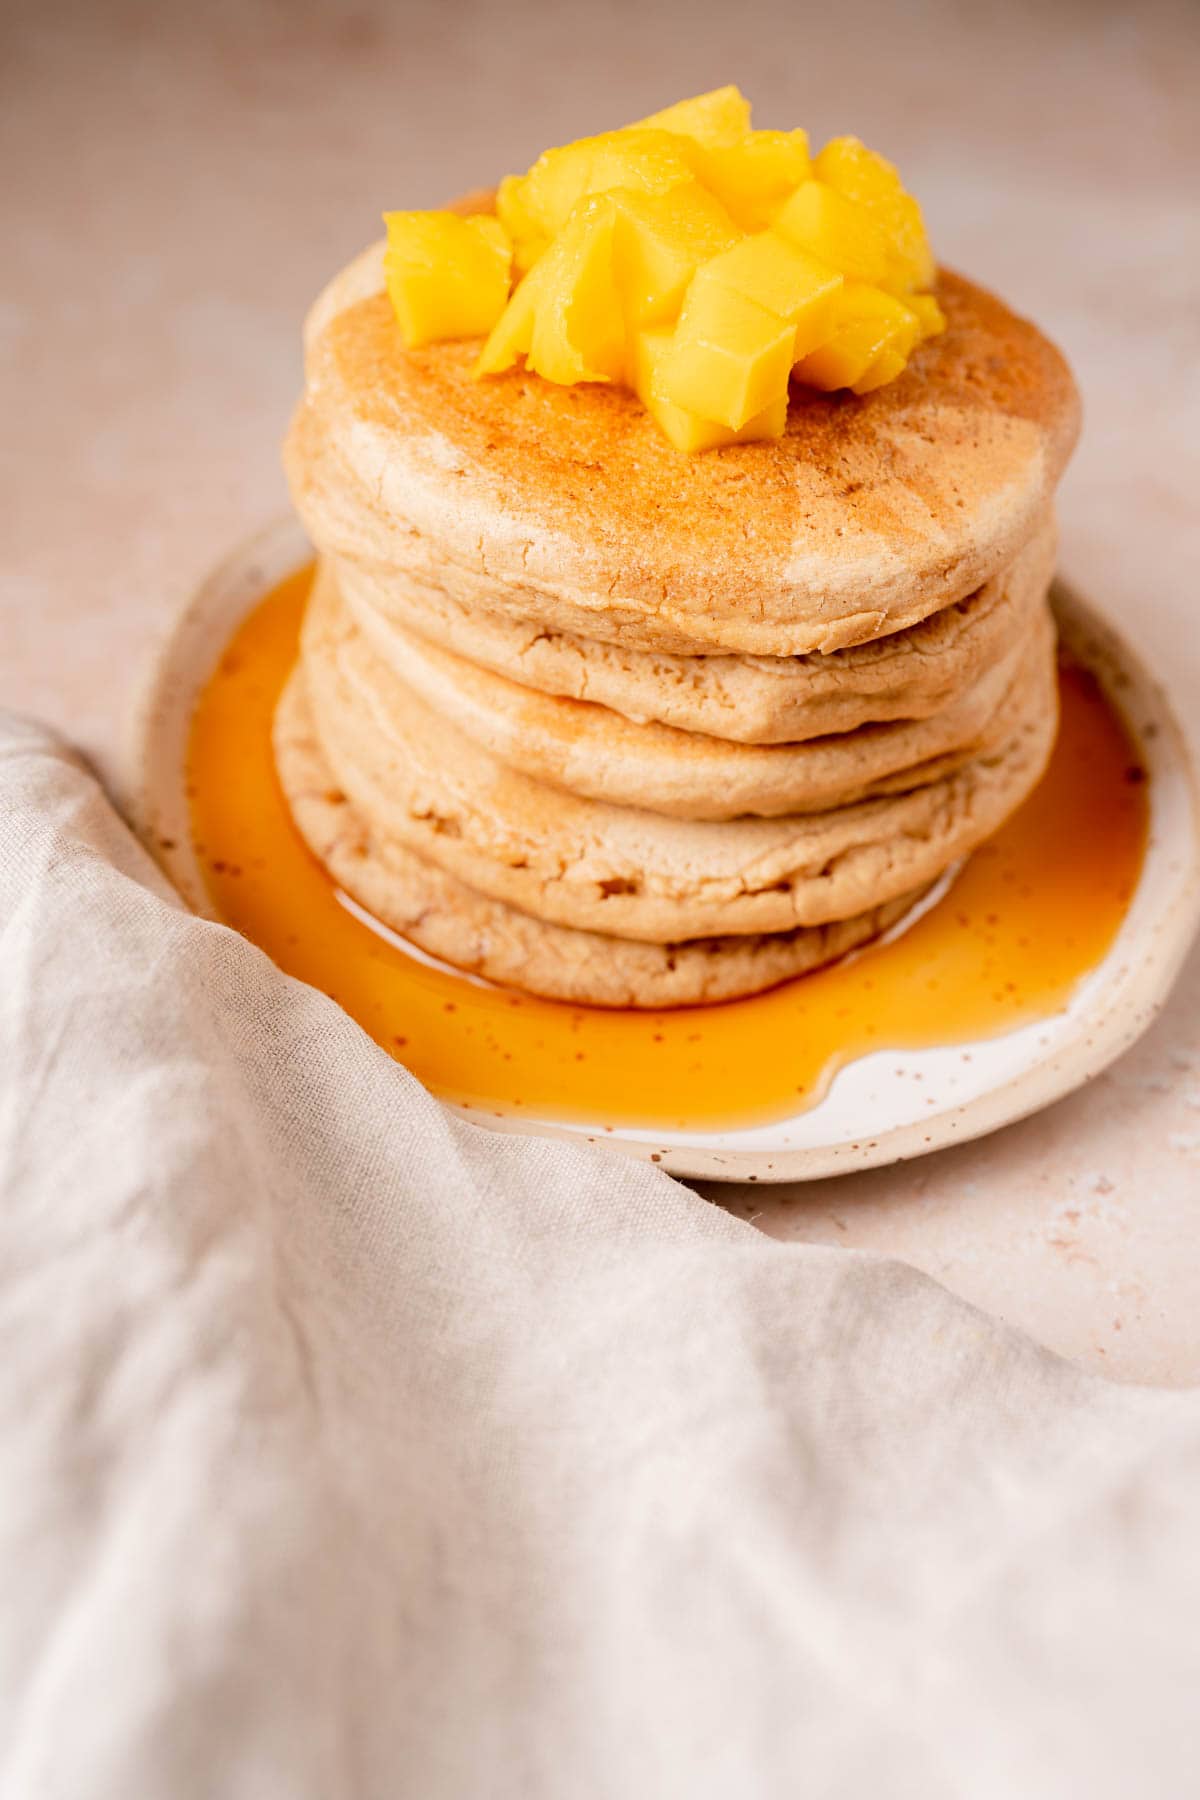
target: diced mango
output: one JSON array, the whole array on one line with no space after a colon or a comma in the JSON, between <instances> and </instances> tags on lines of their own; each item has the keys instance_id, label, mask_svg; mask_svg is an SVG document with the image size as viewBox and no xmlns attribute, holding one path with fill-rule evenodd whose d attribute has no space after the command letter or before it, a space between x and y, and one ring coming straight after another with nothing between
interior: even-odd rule
<instances>
[{"instance_id":1,"label":"diced mango","mask_svg":"<svg viewBox=\"0 0 1200 1800\"><path fill-rule=\"evenodd\" d=\"M385 283L407 347L414 348L439 340L479 336L489 333L507 306L511 269L511 244L507 233L498 219L482 215L467 218L448 212L394 212L385 215L387 242L384 254Z\"/></svg>"},{"instance_id":2,"label":"diced mango","mask_svg":"<svg viewBox=\"0 0 1200 1800\"><path fill-rule=\"evenodd\" d=\"M692 292L698 294L706 287L722 288L767 311L794 330L793 361L821 342L835 326L835 301L843 285L843 277L834 269L803 251L773 230L748 236L704 264L697 273Z\"/></svg>"},{"instance_id":3,"label":"diced mango","mask_svg":"<svg viewBox=\"0 0 1200 1800\"><path fill-rule=\"evenodd\" d=\"M844 135L829 140L815 159L816 176L859 203L874 210L885 210L904 189L898 169L888 159L870 149L856 136Z\"/></svg>"},{"instance_id":4,"label":"diced mango","mask_svg":"<svg viewBox=\"0 0 1200 1800\"><path fill-rule=\"evenodd\" d=\"M537 263L548 248L551 240L540 235L514 241L512 254L514 275L519 278L529 273Z\"/></svg>"},{"instance_id":5,"label":"diced mango","mask_svg":"<svg viewBox=\"0 0 1200 1800\"><path fill-rule=\"evenodd\" d=\"M600 194L581 201L528 280L536 280L535 315L526 366L547 379L566 385L582 382L618 382L626 379L627 341L621 298L616 283L614 260L615 211L609 198Z\"/></svg>"},{"instance_id":6,"label":"diced mango","mask_svg":"<svg viewBox=\"0 0 1200 1800\"><path fill-rule=\"evenodd\" d=\"M895 166L850 135L826 143L815 162L817 177L873 214L882 231L888 251L887 286L901 293L914 288L928 288L934 280L935 268L919 203L905 190Z\"/></svg>"},{"instance_id":7,"label":"diced mango","mask_svg":"<svg viewBox=\"0 0 1200 1800\"><path fill-rule=\"evenodd\" d=\"M703 180L743 230L754 233L771 225L789 194L811 174L807 132L799 129L791 131L757 130L735 143L701 150L699 168Z\"/></svg>"},{"instance_id":8,"label":"diced mango","mask_svg":"<svg viewBox=\"0 0 1200 1800\"><path fill-rule=\"evenodd\" d=\"M845 323L823 344L798 361L793 371L795 380L827 392L850 387L863 376L886 343L887 331L874 321L858 320Z\"/></svg>"},{"instance_id":9,"label":"diced mango","mask_svg":"<svg viewBox=\"0 0 1200 1800\"><path fill-rule=\"evenodd\" d=\"M629 128L547 151L541 156L506 203L528 220L533 231L551 237L561 230L576 204L586 196L624 187L644 194L661 194L694 180L693 160L696 153L685 139L662 130Z\"/></svg>"},{"instance_id":10,"label":"diced mango","mask_svg":"<svg viewBox=\"0 0 1200 1800\"><path fill-rule=\"evenodd\" d=\"M527 356L532 344L535 321L544 278L539 272L543 265L539 265L517 285L504 311L489 335L474 369L475 377L500 373L513 367L521 356Z\"/></svg>"},{"instance_id":11,"label":"diced mango","mask_svg":"<svg viewBox=\"0 0 1200 1800\"><path fill-rule=\"evenodd\" d=\"M912 294L905 297L905 303L916 315L920 324L922 340L939 334L947 328L945 316L936 298L931 294Z\"/></svg>"},{"instance_id":12,"label":"diced mango","mask_svg":"<svg viewBox=\"0 0 1200 1800\"><path fill-rule=\"evenodd\" d=\"M787 406L787 389L761 413L736 430L703 418L675 405L660 394L659 374L673 347L673 332L659 329L640 332L635 339L633 369L635 391L673 445L687 455L732 444L781 437L786 426Z\"/></svg>"},{"instance_id":13,"label":"diced mango","mask_svg":"<svg viewBox=\"0 0 1200 1800\"><path fill-rule=\"evenodd\" d=\"M796 336L795 327L742 295L712 282L693 283L687 294L669 355L664 356L657 387L660 397L674 405L737 431L786 394Z\"/></svg>"},{"instance_id":14,"label":"diced mango","mask_svg":"<svg viewBox=\"0 0 1200 1800\"><path fill-rule=\"evenodd\" d=\"M888 272L888 252L883 233L872 214L822 181L811 179L801 183L777 213L773 228L807 251L843 273L848 279L878 284Z\"/></svg>"},{"instance_id":15,"label":"diced mango","mask_svg":"<svg viewBox=\"0 0 1200 1800\"><path fill-rule=\"evenodd\" d=\"M908 360L907 356L890 346L885 346L877 355L864 373L853 386L853 392L861 396L893 381L904 371Z\"/></svg>"},{"instance_id":16,"label":"diced mango","mask_svg":"<svg viewBox=\"0 0 1200 1800\"><path fill-rule=\"evenodd\" d=\"M945 329L945 317L928 287L935 272L919 208L892 165L851 137L835 139L812 160L804 131L752 131L748 103L735 87L687 99L632 126L547 151L525 176L505 178L497 195L498 226L518 285L506 304L479 301L492 326L477 365L479 375L505 370L524 357L530 370L558 383L617 382L632 384L674 445L689 451L783 432L789 374L822 389L851 388L860 395L897 378L918 342ZM460 311L414 272L420 261L410 250L405 269L406 330L447 337Z\"/></svg>"},{"instance_id":17,"label":"diced mango","mask_svg":"<svg viewBox=\"0 0 1200 1800\"><path fill-rule=\"evenodd\" d=\"M920 335L920 322L910 307L877 287L847 282L836 302L833 328L828 338L796 363L794 374L797 381L828 391L846 387L863 393L900 373ZM893 373L880 375L880 370L890 368Z\"/></svg>"},{"instance_id":18,"label":"diced mango","mask_svg":"<svg viewBox=\"0 0 1200 1800\"><path fill-rule=\"evenodd\" d=\"M695 270L737 241L738 232L720 203L695 181L663 195L641 194L622 189L609 195L616 217L615 249L617 280L630 329L674 321Z\"/></svg>"},{"instance_id":19,"label":"diced mango","mask_svg":"<svg viewBox=\"0 0 1200 1800\"><path fill-rule=\"evenodd\" d=\"M581 381L610 382L625 380L627 370L627 339L619 293L616 289L613 248L615 213L609 197L595 196L584 200L530 273L519 284L483 349L475 368L476 375L496 374L512 367L523 354L530 369L559 384L572 385Z\"/></svg>"},{"instance_id":20,"label":"diced mango","mask_svg":"<svg viewBox=\"0 0 1200 1800\"><path fill-rule=\"evenodd\" d=\"M690 138L703 145L715 147L736 143L750 132L751 106L735 85L730 85L677 103L638 122L632 129L655 128Z\"/></svg>"},{"instance_id":21,"label":"diced mango","mask_svg":"<svg viewBox=\"0 0 1200 1800\"><path fill-rule=\"evenodd\" d=\"M548 245L550 239L541 229L524 204L522 178L510 175L501 179L496 196L496 211L512 242L513 268L518 277L529 272Z\"/></svg>"},{"instance_id":22,"label":"diced mango","mask_svg":"<svg viewBox=\"0 0 1200 1800\"><path fill-rule=\"evenodd\" d=\"M514 175L508 175L501 179L496 192L496 213L514 244L541 234L537 220L531 215L524 203L524 178Z\"/></svg>"},{"instance_id":23,"label":"diced mango","mask_svg":"<svg viewBox=\"0 0 1200 1800\"><path fill-rule=\"evenodd\" d=\"M688 455L747 442L779 439L786 427L788 397L786 391L762 413L737 430L703 419L653 395L639 396L664 434L676 449Z\"/></svg>"}]
</instances>

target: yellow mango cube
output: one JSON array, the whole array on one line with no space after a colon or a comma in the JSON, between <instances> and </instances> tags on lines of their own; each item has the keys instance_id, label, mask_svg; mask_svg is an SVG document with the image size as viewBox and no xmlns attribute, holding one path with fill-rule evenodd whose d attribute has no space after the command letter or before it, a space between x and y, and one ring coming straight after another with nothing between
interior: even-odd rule
<instances>
[{"instance_id":1,"label":"yellow mango cube","mask_svg":"<svg viewBox=\"0 0 1200 1800\"><path fill-rule=\"evenodd\" d=\"M905 297L905 304L916 314L920 327L922 340L938 335L946 329L946 321L945 316L936 298L931 294L912 294Z\"/></svg>"},{"instance_id":2,"label":"yellow mango cube","mask_svg":"<svg viewBox=\"0 0 1200 1800\"><path fill-rule=\"evenodd\" d=\"M548 248L551 240L540 236L527 238L514 242L512 255L514 275L518 278L524 277L532 270Z\"/></svg>"},{"instance_id":3,"label":"yellow mango cube","mask_svg":"<svg viewBox=\"0 0 1200 1800\"><path fill-rule=\"evenodd\" d=\"M609 196L616 218L615 253L618 284L627 321L632 329L675 320L687 288L697 269L736 242L739 234L721 204L695 181L663 195L648 195L620 189Z\"/></svg>"},{"instance_id":4,"label":"yellow mango cube","mask_svg":"<svg viewBox=\"0 0 1200 1800\"><path fill-rule=\"evenodd\" d=\"M513 267L518 276L528 273L544 251L550 241L524 203L522 178L510 175L501 179L496 196L496 214L512 241Z\"/></svg>"},{"instance_id":5,"label":"yellow mango cube","mask_svg":"<svg viewBox=\"0 0 1200 1800\"><path fill-rule=\"evenodd\" d=\"M907 357L891 346L885 346L853 385L853 391L860 396L886 385L902 374L907 364Z\"/></svg>"},{"instance_id":6,"label":"yellow mango cube","mask_svg":"<svg viewBox=\"0 0 1200 1800\"><path fill-rule=\"evenodd\" d=\"M654 128L690 138L703 145L715 147L736 143L750 132L751 107L736 86L730 85L677 103L640 121L630 129Z\"/></svg>"},{"instance_id":7,"label":"yellow mango cube","mask_svg":"<svg viewBox=\"0 0 1200 1800\"><path fill-rule=\"evenodd\" d=\"M916 319L916 334L906 320L898 324L892 336L856 383L854 391L860 395L886 384L902 373L917 344L946 330L946 319L933 295L907 294L902 304Z\"/></svg>"},{"instance_id":8,"label":"yellow mango cube","mask_svg":"<svg viewBox=\"0 0 1200 1800\"><path fill-rule=\"evenodd\" d=\"M898 292L931 286L936 272L919 204L904 188L895 166L850 135L829 141L815 160L815 172L819 179L875 216L889 251L886 285Z\"/></svg>"},{"instance_id":9,"label":"yellow mango cube","mask_svg":"<svg viewBox=\"0 0 1200 1800\"><path fill-rule=\"evenodd\" d=\"M528 279L536 282L532 336L527 355L527 366L547 379L569 386L578 382L623 382L627 366L627 337L614 263L615 212L607 196L593 196L581 202Z\"/></svg>"},{"instance_id":10,"label":"yellow mango cube","mask_svg":"<svg viewBox=\"0 0 1200 1800\"><path fill-rule=\"evenodd\" d=\"M643 403L674 448L688 455L741 443L779 439L786 426L788 398L785 392L761 414L736 431L688 412L654 396L643 397Z\"/></svg>"},{"instance_id":11,"label":"yellow mango cube","mask_svg":"<svg viewBox=\"0 0 1200 1800\"><path fill-rule=\"evenodd\" d=\"M772 230L744 237L732 247L704 264L697 272L692 292L699 293L708 287L721 288L765 310L793 329L793 361L821 342L833 328L835 301L843 285L842 275Z\"/></svg>"},{"instance_id":12,"label":"yellow mango cube","mask_svg":"<svg viewBox=\"0 0 1200 1800\"><path fill-rule=\"evenodd\" d=\"M561 230L578 202L585 197L622 187L646 194L661 194L694 181L693 159L696 153L686 139L658 129L628 128L546 151L510 195L506 205L519 211L534 233L551 237Z\"/></svg>"},{"instance_id":13,"label":"yellow mango cube","mask_svg":"<svg viewBox=\"0 0 1200 1800\"><path fill-rule=\"evenodd\" d=\"M852 137L835 138L813 159L804 131L755 131L745 97L732 85L679 102L628 127L546 151L527 173L500 182L496 220L462 220L450 214L389 214L388 286L408 342L487 331L476 374L495 374L519 364L554 383L602 382L632 385L672 442L687 452L779 434L786 428L789 376L817 387L866 393L900 376L917 344L945 329L945 318L930 288L935 271L919 207L893 166Z\"/></svg>"},{"instance_id":14,"label":"yellow mango cube","mask_svg":"<svg viewBox=\"0 0 1200 1800\"><path fill-rule=\"evenodd\" d=\"M687 294L669 354L664 355L657 386L660 398L688 411L737 431L785 395L794 352L795 327L743 295L714 283L693 283Z\"/></svg>"},{"instance_id":15,"label":"yellow mango cube","mask_svg":"<svg viewBox=\"0 0 1200 1800\"><path fill-rule=\"evenodd\" d=\"M516 364L520 357L527 356L531 347L542 279L539 275L539 269L535 269L518 283L505 309L490 333L474 369L475 377L503 372Z\"/></svg>"},{"instance_id":16,"label":"yellow mango cube","mask_svg":"<svg viewBox=\"0 0 1200 1800\"><path fill-rule=\"evenodd\" d=\"M520 282L484 346L474 372L479 376L503 372L525 356L529 369L558 384L624 381L627 370L627 340L620 295L616 285L613 250L615 213L607 196L585 199L528 276Z\"/></svg>"},{"instance_id":17,"label":"yellow mango cube","mask_svg":"<svg viewBox=\"0 0 1200 1800\"><path fill-rule=\"evenodd\" d=\"M501 180L496 192L496 214L515 245L526 239L542 235L537 221L523 202L524 182L523 177L508 175Z\"/></svg>"},{"instance_id":18,"label":"yellow mango cube","mask_svg":"<svg viewBox=\"0 0 1200 1800\"><path fill-rule=\"evenodd\" d=\"M640 332L635 339L633 362L634 386L639 398L676 449L691 454L736 443L779 438L785 429L788 399L786 389L758 415L736 430L703 418L675 405L662 397L659 388L659 373L673 346L673 333L658 329Z\"/></svg>"},{"instance_id":19,"label":"yellow mango cube","mask_svg":"<svg viewBox=\"0 0 1200 1800\"><path fill-rule=\"evenodd\" d=\"M777 213L773 228L801 247L843 273L849 279L877 285L888 273L888 254L885 236L871 213L820 180L810 179L800 184Z\"/></svg>"},{"instance_id":20,"label":"yellow mango cube","mask_svg":"<svg viewBox=\"0 0 1200 1800\"><path fill-rule=\"evenodd\" d=\"M387 242L384 254L385 282L406 346L411 349L439 340L482 336L490 332L506 307L511 273L511 243L500 220L482 214L466 218L449 212L407 212L386 213Z\"/></svg>"},{"instance_id":21,"label":"yellow mango cube","mask_svg":"<svg viewBox=\"0 0 1200 1800\"><path fill-rule=\"evenodd\" d=\"M920 322L911 308L883 290L862 283L847 283L836 301L833 330L825 341L798 361L793 374L799 382L828 391L846 387L863 393L900 373L920 336Z\"/></svg>"},{"instance_id":22,"label":"yellow mango cube","mask_svg":"<svg viewBox=\"0 0 1200 1800\"><path fill-rule=\"evenodd\" d=\"M858 320L845 323L823 344L796 363L793 373L795 379L803 384L825 391L852 387L866 372L886 344L887 332L874 321Z\"/></svg>"},{"instance_id":23,"label":"yellow mango cube","mask_svg":"<svg viewBox=\"0 0 1200 1800\"><path fill-rule=\"evenodd\" d=\"M701 177L743 230L754 233L771 225L790 193L811 175L807 133L800 129L789 131L760 130L752 132L735 144L701 148L699 167Z\"/></svg>"}]
</instances>

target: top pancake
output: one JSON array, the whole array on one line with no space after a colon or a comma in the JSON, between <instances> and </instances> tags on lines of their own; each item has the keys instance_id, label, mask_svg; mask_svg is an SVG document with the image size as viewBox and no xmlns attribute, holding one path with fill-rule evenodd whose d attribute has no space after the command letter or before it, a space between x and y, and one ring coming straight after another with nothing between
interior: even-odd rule
<instances>
[{"instance_id":1,"label":"top pancake","mask_svg":"<svg viewBox=\"0 0 1200 1800\"><path fill-rule=\"evenodd\" d=\"M962 277L943 272L937 289L949 329L920 348L901 378L862 398L794 388L784 438L686 457L673 450L632 393L598 385L562 387L521 371L476 382L469 374L479 346L462 342L405 350L383 287L380 247L375 245L333 282L314 307L307 334L307 388L285 451L294 497L315 541L325 553L420 572L466 602L652 650L793 655L832 650L902 629L971 593L1013 558L1043 514L1077 434L1079 401L1066 363L1035 327Z\"/></svg>"}]
</instances>

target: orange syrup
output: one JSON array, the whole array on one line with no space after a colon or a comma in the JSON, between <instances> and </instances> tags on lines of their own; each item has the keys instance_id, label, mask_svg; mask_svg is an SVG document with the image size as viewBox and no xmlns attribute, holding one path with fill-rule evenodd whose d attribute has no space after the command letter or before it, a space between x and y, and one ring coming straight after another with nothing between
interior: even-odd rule
<instances>
[{"instance_id":1,"label":"orange syrup","mask_svg":"<svg viewBox=\"0 0 1200 1800\"><path fill-rule=\"evenodd\" d=\"M310 569L287 578L243 621L198 700L191 731L187 778L195 848L217 913L289 972L330 995L382 1046L440 1096L497 1114L659 1129L731 1129L783 1118L819 1100L838 1070L863 1054L990 1038L1063 1009L1080 979L1105 957L1135 891L1145 850L1149 809L1139 752L1090 673L1068 662L1061 669L1062 724L1051 765L1039 788L1000 832L971 857L942 899L897 936L842 962L747 1000L664 1012L616 1011L563 1004L480 984L410 955L353 915L293 827L275 776L271 747L272 710L293 664Z\"/></svg>"}]
</instances>

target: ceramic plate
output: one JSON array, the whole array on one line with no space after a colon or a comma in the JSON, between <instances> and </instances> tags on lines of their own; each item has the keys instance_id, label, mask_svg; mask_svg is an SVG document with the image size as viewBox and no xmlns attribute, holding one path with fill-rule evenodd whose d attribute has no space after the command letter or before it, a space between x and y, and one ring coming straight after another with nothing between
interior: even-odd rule
<instances>
[{"instance_id":1,"label":"ceramic plate","mask_svg":"<svg viewBox=\"0 0 1200 1800\"><path fill-rule=\"evenodd\" d=\"M808 1179L912 1157L984 1134L1044 1106L1091 1080L1143 1032L1165 1000L1200 919L1200 809L1190 753L1163 692L1124 640L1079 596L1059 581L1053 595L1061 632L1076 658L1091 670L1119 706L1139 745L1150 780L1150 838L1142 875L1130 909L1107 956L1078 986L1064 1010L1001 1036L926 1049L872 1052L840 1071L821 1102L783 1121L747 1129L665 1133L644 1129L596 1130L464 1112L492 1129L585 1139L634 1156L653 1159L675 1174L711 1179L775 1181ZM213 911L190 842L183 772L187 735L194 702L232 632L269 589L312 554L298 526L288 520L265 531L218 568L185 608L158 654L131 722L125 760L125 803L136 829L190 905L210 917Z\"/></svg>"}]
</instances>

